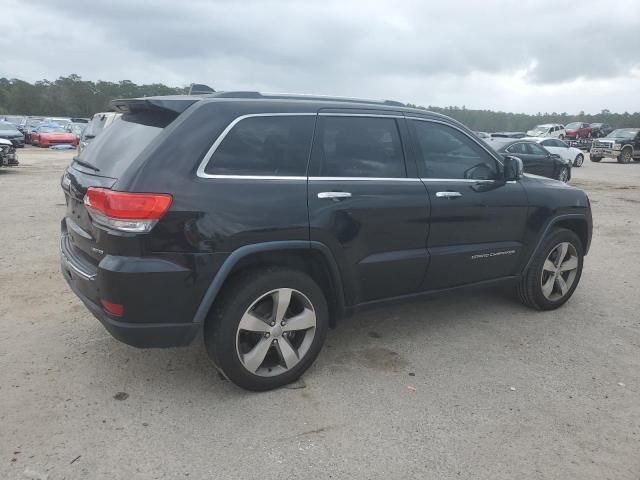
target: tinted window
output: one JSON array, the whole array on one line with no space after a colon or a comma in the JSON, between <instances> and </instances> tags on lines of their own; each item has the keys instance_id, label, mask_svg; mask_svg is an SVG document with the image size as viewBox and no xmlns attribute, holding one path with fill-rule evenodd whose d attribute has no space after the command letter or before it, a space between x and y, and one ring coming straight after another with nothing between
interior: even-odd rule
<instances>
[{"instance_id":1,"label":"tinted window","mask_svg":"<svg viewBox=\"0 0 640 480\"><path fill-rule=\"evenodd\" d=\"M424 178L463 179L497 179L496 161L485 150L469 137L461 132L451 127L436 123L412 120L411 124L418 149L418 167L419 175Z\"/></svg>"},{"instance_id":2,"label":"tinted window","mask_svg":"<svg viewBox=\"0 0 640 480\"><path fill-rule=\"evenodd\" d=\"M215 151L205 170L206 174L225 175L293 176L305 176L315 120L315 116L293 116L274 116L252 117L241 120L229 131Z\"/></svg>"},{"instance_id":3,"label":"tinted window","mask_svg":"<svg viewBox=\"0 0 640 480\"><path fill-rule=\"evenodd\" d=\"M526 144L527 148L528 148L530 153L537 155L547 155L548 151L539 145L534 143L533 143Z\"/></svg>"},{"instance_id":4,"label":"tinted window","mask_svg":"<svg viewBox=\"0 0 640 480\"><path fill-rule=\"evenodd\" d=\"M548 139L550 140L545 140L540 143L544 146L555 146L555 144L554 140Z\"/></svg>"},{"instance_id":5,"label":"tinted window","mask_svg":"<svg viewBox=\"0 0 640 480\"><path fill-rule=\"evenodd\" d=\"M142 112L138 114L128 114L115 121L84 149L80 155L80 159L99 168L99 175L117 178L125 171L142 152L175 117L173 114L157 112ZM84 168L77 165L77 168Z\"/></svg>"},{"instance_id":6,"label":"tinted window","mask_svg":"<svg viewBox=\"0 0 640 480\"><path fill-rule=\"evenodd\" d=\"M524 143L516 143L506 148L506 151L510 153L517 154L528 154L529 152Z\"/></svg>"},{"instance_id":7,"label":"tinted window","mask_svg":"<svg viewBox=\"0 0 640 480\"><path fill-rule=\"evenodd\" d=\"M321 116L319 122L318 134L315 142L316 150L314 158L316 159L313 175L324 177L368 177L391 178L406 177L403 152L396 120L392 118Z\"/></svg>"}]
</instances>

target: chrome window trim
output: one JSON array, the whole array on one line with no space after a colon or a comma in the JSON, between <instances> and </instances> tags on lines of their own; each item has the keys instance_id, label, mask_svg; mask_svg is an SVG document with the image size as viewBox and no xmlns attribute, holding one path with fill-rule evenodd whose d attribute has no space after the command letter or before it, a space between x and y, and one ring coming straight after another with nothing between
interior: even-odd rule
<instances>
[{"instance_id":1,"label":"chrome window trim","mask_svg":"<svg viewBox=\"0 0 640 480\"><path fill-rule=\"evenodd\" d=\"M502 166L505 164L499 159L490 151L486 147L486 145L484 145L475 138L471 136L466 132L462 129L456 126L449 123L433 119L410 116L405 116L406 119L411 120L416 120L440 124L456 129L483 149L489 156L493 158Z\"/></svg>"},{"instance_id":2,"label":"chrome window trim","mask_svg":"<svg viewBox=\"0 0 640 480\"><path fill-rule=\"evenodd\" d=\"M432 178L423 178L419 178L424 182L450 182L454 183L458 182L467 183L491 183L496 182L499 180L491 179L454 179Z\"/></svg>"},{"instance_id":3,"label":"chrome window trim","mask_svg":"<svg viewBox=\"0 0 640 480\"><path fill-rule=\"evenodd\" d=\"M308 179L310 181L389 181L412 182L419 182L421 179L414 177L315 177L309 176Z\"/></svg>"},{"instance_id":4,"label":"chrome window trim","mask_svg":"<svg viewBox=\"0 0 640 480\"><path fill-rule=\"evenodd\" d=\"M384 115L386 114L379 114L357 113L344 113L338 112L334 113L328 112L319 112L318 115L321 116L347 117L361 117L382 118L386 118L401 119L406 118L402 115L394 114Z\"/></svg>"},{"instance_id":5,"label":"chrome window trim","mask_svg":"<svg viewBox=\"0 0 640 480\"><path fill-rule=\"evenodd\" d=\"M244 119L256 117L272 117L295 116L316 116L318 113L313 113L303 112L299 113L295 112L287 113L262 113L248 114L237 117L227 126L214 142L205 155L198 168L196 173L199 178L227 178L250 179L263 179L267 180L294 179L307 178L298 176L282 176L238 175L223 175L209 174L205 172L207 166L213 155L224 139L235 126Z\"/></svg>"}]
</instances>

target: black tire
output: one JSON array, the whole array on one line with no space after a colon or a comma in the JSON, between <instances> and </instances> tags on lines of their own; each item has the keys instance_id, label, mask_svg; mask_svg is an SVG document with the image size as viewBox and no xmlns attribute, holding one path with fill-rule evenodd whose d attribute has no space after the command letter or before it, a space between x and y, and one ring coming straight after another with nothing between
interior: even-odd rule
<instances>
[{"instance_id":1,"label":"black tire","mask_svg":"<svg viewBox=\"0 0 640 480\"><path fill-rule=\"evenodd\" d=\"M629 147L625 147L620 154L617 159L618 162L623 164L627 164L631 162L633 157L632 149Z\"/></svg>"},{"instance_id":2,"label":"black tire","mask_svg":"<svg viewBox=\"0 0 640 480\"><path fill-rule=\"evenodd\" d=\"M559 169L557 180L567 183L568 182L570 178L570 174L569 169L568 167L561 167L560 171Z\"/></svg>"},{"instance_id":3,"label":"black tire","mask_svg":"<svg viewBox=\"0 0 640 480\"><path fill-rule=\"evenodd\" d=\"M593 162L600 162L602 159L602 157L598 157L590 156L590 160Z\"/></svg>"},{"instance_id":4,"label":"black tire","mask_svg":"<svg viewBox=\"0 0 640 480\"><path fill-rule=\"evenodd\" d=\"M580 154L578 154L574 160L573 165L573 166L577 167L581 167L583 165L584 159L584 155Z\"/></svg>"},{"instance_id":5,"label":"black tire","mask_svg":"<svg viewBox=\"0 0 640 480\"><path fill-rule=\"evenodd\" d=\"M521 303L529 307L540 310L552 310L558 308L568 301L574 292L579 283L582 271L584 254L582 244L578 237L573 231L562 228L556 228L551 231L543 241L540 247L536 252L534 257L529 267L522 277L516 288L517 295ZM575 277L571 286L563 297L556 300L550 300L542 293L542 278L544 274L543 268L545 261L556 246L563 242L569 242L574 248L577 254L578 261L578 265Z\"/></svg>"},{"instance_id":6,"label":"black tire","mask_svg":"<svg viewBox=\"0 0 640 480\"><path fill-rule=\"evenodd\" d=\"M235 277L224 287L205 323L204 334L205 347L211 360L226 378L242 388L253 391L265 391L280 387L295 381L310 367L320 352L328 330L329 318L327 302L321 288L305 273L295 270L277 267L269 267L246 272ZM262 376L250 371L244 366L237 349L237 333L241 318L254 302L267 293L280 288L290 288L302 293L310 302L316 314L316 327L312 342L304 356L291 368L280 374L272 376Z\"/></svg>"},{"instance_id":7,"label":"black tire","mask_svg":"<svg viewBox=\"0 0 640 480\"><path fill-rule=\"evenodd\" d=\"M560 140L564 140L565 136L561 134L559 137Z\"/></svg>"}]
</instances>

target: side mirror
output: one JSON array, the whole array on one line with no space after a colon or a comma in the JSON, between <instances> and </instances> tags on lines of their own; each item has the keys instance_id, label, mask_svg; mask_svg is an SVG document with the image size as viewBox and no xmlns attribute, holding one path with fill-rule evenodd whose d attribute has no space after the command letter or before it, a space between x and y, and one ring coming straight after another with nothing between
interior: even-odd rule
<instances>
[{"instance_id":1,"label":"side mirror","mask_svg":"<svg viewBox=\"0 0 640 480\"><path fill-rule=\"evenodd\" d=\"M522 177L524 172L523 163L521 159L517 157L513 156L504 156L504 181L517 181Z\"/></svg>"}]
</instances>

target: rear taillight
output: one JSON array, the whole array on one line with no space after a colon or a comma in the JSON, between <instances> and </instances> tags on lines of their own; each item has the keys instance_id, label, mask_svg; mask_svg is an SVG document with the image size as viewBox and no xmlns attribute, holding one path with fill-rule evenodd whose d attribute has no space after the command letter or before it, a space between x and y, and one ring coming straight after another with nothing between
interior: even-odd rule
<instances>
[{"instance_id":1,"label":"rear taillight","mask_svg":"<svg viewBox=\"0 0 640 480\"><path fill-rule=\"evenodd\" d=\"M167 194L121 192L97 187L89 187L84 198L84 203L92 219L98 224L118 231L144 233L149 232L168 210L172 202L172 196Z\"/></svg>"}]
</instances>

